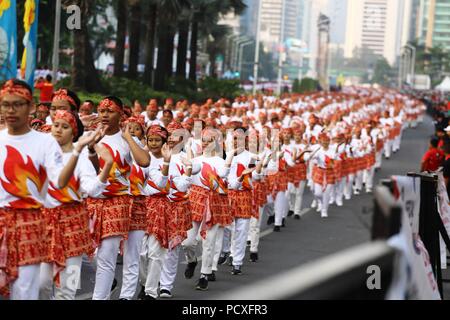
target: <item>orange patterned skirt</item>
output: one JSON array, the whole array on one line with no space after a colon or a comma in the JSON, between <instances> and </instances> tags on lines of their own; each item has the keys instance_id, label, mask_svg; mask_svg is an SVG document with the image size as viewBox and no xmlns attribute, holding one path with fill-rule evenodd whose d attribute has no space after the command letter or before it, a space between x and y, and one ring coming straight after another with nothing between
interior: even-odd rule
<instances>
[{"instance_id":1,"label":"orange patterned skirt","mask_svg":"<svg viewBox=\"0 0 450 320\"><path fill-rule=\"evenodd\" d=\"M38 264L45 261L46 257L45 221L44 217L39 209L35 210L10 209L0 208L0 295L9 295L9 286L18 276L18 267L28 265Z\"/></svg>"},{"instance_id":2,"label":"orange patterned skirt","mask_svg":"<svg viewBox=\"0 0 450 320\"><path fill-rule=\"evenodd\" d=\"M287 190L288 186L288 181L287 172L283 171L279 171L279 172L267 176L267 177L268 184L270 192L274 197L278 192L284 192Z\"/></svg>"},{"instance_id":3,"label":"orange patterned skirt","mask_svg":"<svg viewBox=\"0 0 450 320\"><path fill-rule=\"evenodd\" d=\"M376 161L376 156L375 152L374 152L370 153L370 154L366 156L366 169L370 169L371 167L375 165Z\"/></svg>"},{"instance_id":4,"label":"orange patterned skirt","mask_svg":"<svg viewBox=\"0 0 450 320\"><path fill-rule=\"evenodd\" d=\"M344 175L343 174L343 161L341 160L335 160L334 163L334 168L333 166L335 180L337 181L341 179Z\"/></svg>"},{"instance_id":5,"label":"orange patterned skirt","mask_svg":"<svg viewBox=\"0 0 450 320\"><path fill-rule=\"evenodd\" d=\"M130 213L131 197L127 195L125 196L118 196L102 199L98 199L88 198L87 203L87 207L92 225L90 229L91 237L94 242L94 248L98 247L102 239L114 236L121 236L125 239L127 239L130 226Z\"/></svg>"},{"instance_id":6,"label":"orange patterned skirt","mask_svg":"<svg viewBox=\"0 0 450 320\"><path fill-rule=\"evenodd\" d=\"M172 249L174 248L187 238L187 231L192 228L192 223L189 224L190 211L186 203L179 203L171 202L165 195L161 196L152 195L146 198L147 214L147 220L146 233L155 237L163 248Z\"/></svg>"},{"instance_id":7,"label":"orange patterned skirt","mask_svg":"<svg viewBox=\"0 0 450 320\"><path fill-rule=\"evenodd\" d=\"M252 208L252 216L258 219L259 217L259 208L263 206L266 202L267 192L266 194L267 186L265 180L262 180L258 181L253 181L253 187Z\"/></svg>"},{"instance_id":8,"label":"orange patterned skirt","mask_svg":"<svg viewBox=\"0 0 450 320\"><path fill-rule=\"evenodd\" d=\"M142 196L133 196L131 200L130 213L130 226L129 230L131 231L142 230L146 230L147 222L146 196L140 195Z\"/></svg>"},{"instance_id":9,"label":"orange patterned skirt","mask_svg":"<svg viewBox=\"0 0 450 320\"><path fill-rule=\"evenodd\" d=\"M327 185L334 184L336 180L334 173L334 169L333 168L329 168L325 169L315 166L313 167L312 176L312 180L316 183L322 185Z\"/></svg>"},{"instance_id":10,"label":"orange patterned skirt","mask_svg":"<svg viewBox=\"0 0 450 320\"><path fill-rule=\"evenodd\" d=\"M66 259L86 254L91 255L94 251L90 237L89 230L89 218L84 203L71 203L55 208L42 210L46 220L47 244L47 258L46 262L55 262L59 265L63 265Z\"/></svg>"},{"instance_id":11,"label":"orange patterned skirt","mask_svg":"<svg viewBox=\"0 0 450 320\"><path fill-rule=\"evenodd\" d=\"M234 219L230 209L228 197L227 195L223 195L198 186L192 186L190 192L189 197L190 207L192 214L192 220L198 222L203 222L207 210L207 206L209 203L209 209L211 213L211 219L208 223L212 226L213 225L218 224L224 227L230 225Z\"/></svg>"},{"instance_id":12,"label":"orange patterned skirt","mask_svg":"<svg viewBox=\"0 0 450 320\"><path fill-rule=\"evenodd\" d=\"M229 190L228 195L231 211L234 218L250 219L252 216L252 191L250 190L241 191L235 190Z\"/></svg>"}]
</instances>

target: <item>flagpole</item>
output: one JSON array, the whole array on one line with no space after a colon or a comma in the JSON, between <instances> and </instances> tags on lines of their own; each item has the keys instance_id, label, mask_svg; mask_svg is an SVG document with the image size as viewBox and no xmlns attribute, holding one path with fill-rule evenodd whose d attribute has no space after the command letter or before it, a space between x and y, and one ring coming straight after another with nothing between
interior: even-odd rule
<instances>
[{"instance_id":1,"label":"flagpole","mask_svg":"<svg viewBox=\"0 0 450 320\"><path fill-rule=\"evenodd\" d=\"M52 62L53 70L52 74L53 80L53 84L55 84L57 80L57 74L59 67L59 47L60 37L61 15L61 0L56 0L56 10L55 25L54 40L53 53Z\"/></svg>"}]
</instances>

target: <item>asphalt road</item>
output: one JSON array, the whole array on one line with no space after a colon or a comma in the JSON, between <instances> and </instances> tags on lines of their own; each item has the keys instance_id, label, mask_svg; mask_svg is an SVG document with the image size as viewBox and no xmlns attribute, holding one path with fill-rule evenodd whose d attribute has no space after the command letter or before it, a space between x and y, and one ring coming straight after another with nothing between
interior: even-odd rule
<instances>
[{"instance_id":1,"label":"asphalt road","mask_svg":"<svg viewBox=\"0 0 450 320\"><path fill-rule=\"evenodd\" d=\"M208 292L196 291L195 286L201 268L197 266L195 278L188 280L184 279L185 258L180 257L180 264L173 294L175 299L187 299L191 300L212 299L223 293L283 272L303 264L365 242L370 241L370 233L373 203L373 195L364 193L345 202L343 207L331 206L329 212L329 218L323 220L318 213L309 209L312 199L311 193L307 191L304 202L305 209L301 221L288 218L287 225L280 233L273 233L266 225L264 216L262 236L260 243L260 260L256 263L248 262L248 252L243 268L243 274L238 276L230 275L231 267L226 265L220 266L216 282L210 282ZM420 169L420 160L427 148L428 139L433 132L433 125L430 118L426 118L425 122L414 129L408 129L404 132L400 151L395 154L388 160L383 160L382 169L376 173L375 183L382 179ZM82 276L82 287L78 294L78 299L91 299L95 275L93 265L85 261L83 265ZM118 290L112 294L112 299L118 299L120 288L121 270L122 266L118 263L117 268Z\"/></svg>"}]
</instances>

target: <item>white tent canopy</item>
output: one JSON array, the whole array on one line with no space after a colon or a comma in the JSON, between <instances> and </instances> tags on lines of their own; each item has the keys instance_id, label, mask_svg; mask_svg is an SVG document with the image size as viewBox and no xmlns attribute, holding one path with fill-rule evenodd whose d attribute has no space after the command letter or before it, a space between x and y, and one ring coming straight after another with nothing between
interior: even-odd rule
<instances>
[{"instance_id":1,"label":"white tent canopy","mask_svg":"<svg viewBox=\"0 0 450 320\"><path fill-rule=\"evenodd\" d=\"M442 82L442 83L437 86L436 89L442 91L450 91L450 77L446 76Z\"/></svg>"}]
</instances>

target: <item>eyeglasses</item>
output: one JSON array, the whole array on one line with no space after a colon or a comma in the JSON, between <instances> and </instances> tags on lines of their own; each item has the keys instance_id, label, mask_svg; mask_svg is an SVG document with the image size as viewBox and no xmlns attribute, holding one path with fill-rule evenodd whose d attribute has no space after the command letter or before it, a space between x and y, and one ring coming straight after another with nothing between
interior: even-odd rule
<instances>
[{"instance_id":1,"label":"eyeglasses","mask_svg":"<svg viewBox=\"0 0 450 320\"><path fill-rule=\"evenodd\" d=\"M11 103L4 102L0 103L0 108L3 110L7 110L11 108L12 107L15 111L22 108L24 106L29 104L29 102L17 102L19 101Z\"/></svg>"}]
</instances>

